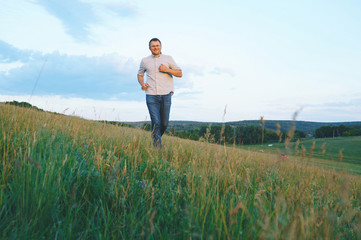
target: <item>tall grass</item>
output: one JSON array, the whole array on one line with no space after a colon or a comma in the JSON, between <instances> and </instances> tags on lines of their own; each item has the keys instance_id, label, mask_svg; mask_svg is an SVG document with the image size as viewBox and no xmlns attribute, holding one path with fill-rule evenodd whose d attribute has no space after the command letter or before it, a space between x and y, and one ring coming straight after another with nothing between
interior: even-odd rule
<instances>
[{"instance_id":1,"label":"tall grass","mask_svg":"<svg viewBox=\"0 0 361 240\"><path fill-rule=\"evenodd\" d=\"M164 145L161 150L154 148L148 132L142 130L103 124L78 118L41 112L12 106L0 105L0 156L1 160L0 177L0 238L7 239L290 239L361 239L360 218L361 177L327 170L276 156L212 144L180 139L164 136Z\"/></svg>"}]
</instances>

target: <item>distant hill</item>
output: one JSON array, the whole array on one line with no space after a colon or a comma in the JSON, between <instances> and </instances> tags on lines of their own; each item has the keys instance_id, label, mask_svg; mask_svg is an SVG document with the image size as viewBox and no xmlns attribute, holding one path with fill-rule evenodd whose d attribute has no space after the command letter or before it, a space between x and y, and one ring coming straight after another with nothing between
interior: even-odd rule
<instances>
[{"instance_id":1,"label":"distant hill","mask_svg":"<svg viewBox=\"0 0 361 240\"><path fill-rule=\"evenodd\" d=\"M317 129L323 126L338 126L342 125L349 126L353 126L357 128L361 128L361 121L345 122L322 122L300 121L295 121L295 125L296 129L306 133L313 133ZM174 128L177 130L184 130L197 129L204 125L223 125L223 123L215 122L208 122L186 121L170 121L168 127L170 128ZM293 121L289 120L265 120L265 128L272 130L277 130L277 123L279 123L282 131L287 131L292 127ZM254 125L258 126L262 125L260 120L245 120L243 121L239 121L225 122L224 125L229 125L233 127ZM146 123L150 123L150 121L143 121L139 122L125 122L135 127L142 127Z\"/></svg>"},{"instance_id":2,"label":"distant hill","mask_svg":"<svg viewBox=\"0 0 361 240\"><path fill-rule=\"evenodd\" d=\"M266 120L265 123L265 127L266 129L277 130L277 122L281 127L281 131L287 131L291 128L292 124L295 124L296 130L298 130L302 131L306 133L311 133L315 131L317 129L323 126L338 126L342 125L349 126L353 126L359 128L361 127L361 122L353 121L355 122L322 122L300 121L296 121L294 122L290 120ZM261 120L249 121L247 120L245 121L229 122L225 124L227 124L233 126L261 125Z\"/></svg>"}]
</instances>

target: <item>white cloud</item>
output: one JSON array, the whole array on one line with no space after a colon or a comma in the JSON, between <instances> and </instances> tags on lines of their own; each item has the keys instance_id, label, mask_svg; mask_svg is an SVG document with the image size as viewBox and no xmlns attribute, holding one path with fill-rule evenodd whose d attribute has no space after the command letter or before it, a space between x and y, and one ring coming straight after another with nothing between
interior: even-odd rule
<instances>
[{"instance_id":1,"label":"white cloud","mask_svg":"<svg viewBox=\"0 0 361 240\"><path fill-rule=\"evenodd\" d=\"M97 99L120 99L135 100L141 96L135 76L138 65L134 60L123 57L116 54L106 55L95 57L81 56L61 54L57 52L43 55L36 52L18 50L9 45L3 44L0 40L0 50L6 53L6 56L0 56L0 60L7 61L5 64L0 65L0 69L5 69L0 74L0 81L3 85L0 89L0 93L5 94L29 94L34 90L36 94L43 95L49 95L49 94L78 97L87 97ZM11 59L10 63L5 59Z\"/></svg>"},{"instance_id":2,"label":"white cloud","mask_svg":"<svg viewBox=\"0 0 361 240\"><path fill-rule=\"evenodd\" d=\"M5 76L9 75L9 71L13 69L21 68L24 64L23 63L19 61L14 61L16 62L6 63L0 63L0 75L3 74L5 74ZM2 72L4 73L1 73Z\"/></svg>"},{"instance_id":3,"label":"white cloud","mask_svg":"<svg viewBox=\"0 0 361 240\"><path fill-rule=\"evenodd\" d=\"M142 121L148 119L149 121L148 112L145 101L114 101L96 100L89 98L69 98L57 95L45 96L38 96L20 95L16 96L8 95L0 95L0 102L12 101L16 101L20 102L25 101L43 110L81 117L87 119L117 121L123 122L130 121Z\"/></svg>"}]
</instances>

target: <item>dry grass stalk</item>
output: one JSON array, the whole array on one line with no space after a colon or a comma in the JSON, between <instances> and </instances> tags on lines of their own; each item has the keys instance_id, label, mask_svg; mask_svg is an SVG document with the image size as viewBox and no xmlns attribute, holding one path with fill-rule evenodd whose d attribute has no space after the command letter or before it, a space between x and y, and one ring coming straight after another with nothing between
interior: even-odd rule
<instances>
[{"instance_id":1,"label":"dry grass stalk","mask_svg":"<svg viewBox=\"0 0 361 240\"><path fill-rule=\"evenodd\" d=\"M312 158L313 152L313 151L315 148L315 141L313 141L312 145L309 152L309 158Z\"/></svg>"},{"instance_id":2,"label":"dry grass stalk","mask_svg":"<svg viewBox=\"0 0 361 240\"><path fill-rule=\"evenodd\" d=\"M340 162L342 162L343 156L343 150L341 149L340 148L338 160Z\"/></svg>"},{"instance_id":3,"label":"dry grass stalk","mask_svg":"<svg viewBox=\"0 0 361 240\"><path fill-rule=\"evenodd\" d=\"M322 154L325 154L326 148L326 142L324 142L320 148L321 148L322 152Z\"/></svg>"},{"instance_id":4,"label":"dry grass stalk","mask_svg":"<svg viewBox=\"0 0 361 240\"><path fill-rule=\"evenodd\" d=\"M153 234L155 230L154 223L153 223L156 212L157 211L153 211L149 220L151 230L151 234Z\"/></svg>"},{"instance_id":5,"label":"dry grass stalk","mask_svg":"<svg viewBox=\"0 0 361 240\"><path fill-rule=\"evenodd\" d=\"M282 140L281 127L279 123L277 123L277 128L276 133L278 137L279 135L279 142L283 141Z\"/></svg>"},{"instance_id":6,"label":"dry grass stalk","mask_svg":"<svg viewBox=\"0 0 361 240\"><path fill-rule=\"evenodd\" d=\"M125 162L124 167L122 171L122 176L125 176L127 172L127 162L125 158L124 160Z\"/></svg>"},{"instance_id":7,"label":"dry grass stalk","mask_svg":"<svg viewBox=\"0 0 361 240\"><path fill-rule=\"evenodd\" d=\"M302 143L301 147L302 151L301 150L301 155L303 158L306 157L306 149Z\"/></svg>"},{"instance_id":8,"label":"dry grass stalk","mask_svg":"<svg viewBox=\"0 0 361 240\"><path fill-rule=\"evenodd\" d=\"M299 138L296 142L295 147L295 153L298 154L300 141Z\"/></svg>"}]
</instances>

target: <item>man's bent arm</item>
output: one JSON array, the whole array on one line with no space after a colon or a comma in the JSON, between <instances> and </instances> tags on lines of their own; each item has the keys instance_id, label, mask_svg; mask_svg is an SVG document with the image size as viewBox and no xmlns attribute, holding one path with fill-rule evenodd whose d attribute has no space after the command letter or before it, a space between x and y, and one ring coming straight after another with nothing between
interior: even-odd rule
<instances>
[{"instance_id":1,"label":"man's bent arm","mask_svg":"<svg viewBox=\"0 0 361 240\"><path fill-rule=\"evenodd\" d=\"M145 85L144 84L144 76L137 74L138 81L141 86Z\"/></svg>"},{"instance_id":2,"label":"man's bent arm","mask_svg":"<svg viewBox=\"0 0 361 240\"><path fill-rule=\"evenodd\" d=\"M182 70L180 69L175 70L171 69L169 69L168 73L169 73L174 76L177 77L181 78L182 76Z\"/></svg>"},{"instance_id":3,"label":"man's bent arm","mask_svg":"<svg viewBox=\"0 0 361 240\"><path fill-rule=\"evenodd\" d=\"M182 77L182 70L180 69L171 69L166 66L163 64L162 63L159 69L162 72L168 73L176 77Z\"/></svg>"}]
</instances>

